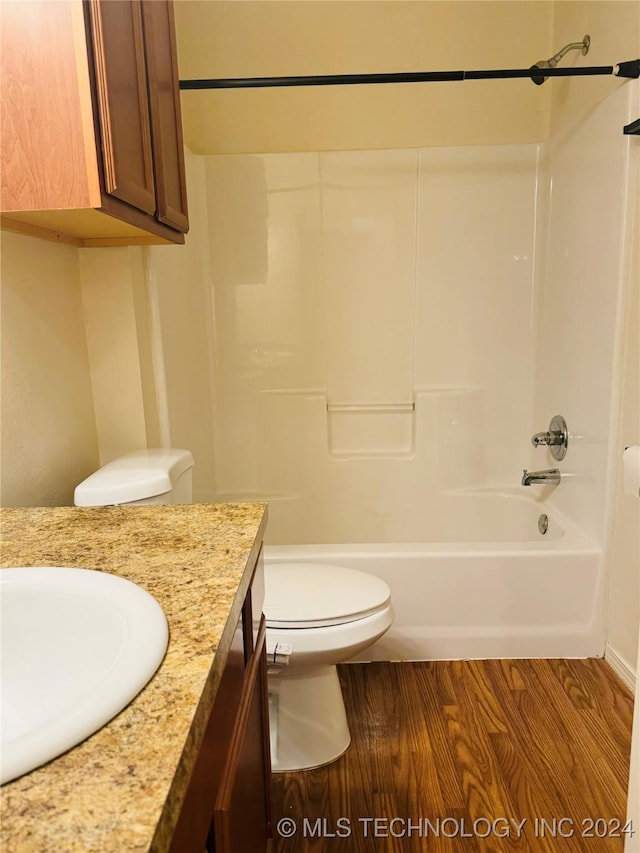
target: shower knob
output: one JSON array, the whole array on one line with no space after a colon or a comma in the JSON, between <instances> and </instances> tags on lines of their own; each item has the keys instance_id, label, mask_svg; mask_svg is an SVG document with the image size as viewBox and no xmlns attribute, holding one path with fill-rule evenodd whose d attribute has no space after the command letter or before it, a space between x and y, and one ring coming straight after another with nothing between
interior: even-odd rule
<instances>
[{"instance_id":1,"label":"shower knob","mask_svg":"<svg viewBox=\"0 0 640 853\"><path fill-rule=\"evenodd\" d=\"M533 435L531 440L534 447L545 445L550 447L550 451L554 459L561 460L565 457L568 445L568 428L565 420L562 415L557 415L552 418L547 432L540 432Z\"/></svg>"},{"instance_id":2,"label":"shower knob","mask_svg":"<svg viewBox=\"0 0 640 853\"><path fill-rule=\"evenodd\" d=\"M553 446L559 445L563 443L562 436L550 431L533 434L535 435L532 438L532 444L537 447L542 445Z\"/></svg>"}]
</instances>

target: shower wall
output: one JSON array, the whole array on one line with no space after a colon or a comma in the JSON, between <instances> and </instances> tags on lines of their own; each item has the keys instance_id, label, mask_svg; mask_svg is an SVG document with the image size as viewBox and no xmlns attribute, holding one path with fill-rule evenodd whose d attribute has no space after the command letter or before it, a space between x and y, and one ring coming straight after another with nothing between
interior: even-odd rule
<instances>
[{"instance_id":1,"label":"shower wall","mask_svg":"<svg viewBox=\"0 0 640 853\"><path fill-rule=\"evenodd\" d=\"M552 81L550 135L543 152L543 172L549 189L547 231L538 241L541 257L539 282L538 349L534 392L535 428L541 430L556 411L566 415L571 435L568 455L560 466L565 478L549 500L603 548L608 607L606 656L627 684L632 684L637 666L640 572L640 520L632 499L621 494L621 457L625 445L638 443L637 360L639 267L638 262L638 205L640 201L640 146L637 137L623 136L621 127L640 116L640 80L616 81L603 77L587 82L574 79ZM560 45L574 38L570 33L591 33L590 63L607 64L614 55L637 57L640 40L640 2L568 2L554 4L554 40ZM534 453L539 467L551 461L542 449ZM625 317L628 330L625 355L623 350ZM627 361L623 387L623 356Z\"/></svg>"},{"instance_id":2,"label":"shower wall","mask_svg":"<svg viewBox=\"0 0 640 853\"><path fill-rule=\"evenodd\" d=\"M269 499L271 543L417 541L440 536L429 528L429 519L437 520L443 492L519 484L531 426L531 368L533 347L533 265L539 146L527 145L243 156L206 157L207 205L214 306L215 386L214 399L215 483L219 499Z\"/></svg>"},{"instance_id":3,"label":"shower wall","mask_svg":"<svg viewBox=\"0 0 640 853\"><path fill-rule=\"evenodd\" d=\"M639 150L636 138L623 135L622 127L640 115L640 82L598 78L588 84L578 79L552 80L551 135L543 147L542 172L548 192L545 233L540 238L538 342L534 406L536 429L544 429L553 413L564 413L572 436L568 455L560 467L567 478L553 494L552 502L596 541L605 546L611 519L609 511L614 483L615 443L619 405L623 316L630 288L630 254L638 239L631 215L639 193ZM559 44L576 29L593 34L589 58L594 64L606 63L606 55L637 56L640 39L640 2L586 3L556 3L553 32ZM537 462L550 463L551 457L542 450L536 451Z\"/></svg>"},{"instance_id":4,"label":"shower wall","mask_svg":"<svg viewBox=\"0 0 640 853\"><path fill-rule=\"evenodd\" d=\"M638 88L636 84L620 88L591 110L576 124L554 135L544 146L543 171L549 191L546 235L541 240L539 328L535 394L536 429L546 429L551 416L562 412L570 429L569 452L560 467L565 479L551 499L556 506L597 542L604 544L612 479L609 470L618 409L616 403L624 299L628 281L629 254L633 241L630 215L638 188L637 151L621 130L639 110ZM534 455L541 468L554 463L549 453L541 448Z\"/></svg>"}]
</instances>

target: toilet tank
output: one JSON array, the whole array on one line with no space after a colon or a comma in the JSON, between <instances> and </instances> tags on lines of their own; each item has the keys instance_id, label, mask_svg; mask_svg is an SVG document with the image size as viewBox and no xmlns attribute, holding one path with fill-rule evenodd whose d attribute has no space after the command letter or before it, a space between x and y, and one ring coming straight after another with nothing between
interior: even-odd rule
<instances>
[{"instance_id":1,"label":"toilet tank","mask_svg":"<svg viewBox=\"0 0 640 853\"><path fill-rule=\"evenodd\" d=\"M191 453L185 450L164 448L134 451L111 461L92 474L77 486L74 493L74 505L79 506L174 504L190 503L192 499L192 470L194 463Z\"/></svg>"}]
</instances>

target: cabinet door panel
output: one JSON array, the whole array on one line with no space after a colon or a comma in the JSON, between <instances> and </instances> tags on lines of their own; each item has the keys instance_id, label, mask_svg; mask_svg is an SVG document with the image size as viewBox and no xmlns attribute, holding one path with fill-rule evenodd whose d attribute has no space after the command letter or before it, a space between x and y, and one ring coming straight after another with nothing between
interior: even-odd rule
<instances>
[{"instance_id":1,"label":"cabinet door panel","mask_svg":"<svg viewBox=\"0 0 640 853\"><path fill-rule=\"evenodd\" d=\"M268 744L267 689L266 660L264 651L265 629L263 618L257 646L249 669L237 724L217 800L213 820L216 853L263 853L268 849L270 830L270 807L269 790L271 770Z\"/></svg>"},{"instance_id":2,"label":"cabinet door panel","mask_svg":"<svg viewBox=\"0 0 640 853\"><path fill-rule=\"evenodd\" d=\"M206 728L169 849L171 853L201 853L204 849L209 831L219 785L227 763L229 744L232 740L245 683L245 665L243 620L241 616L236 626L224 671L221 678L216 697Z\"/></svg>"},{"instance_id":3,"label":"cabinet door panel","mask_svg":"<svg viewBox=\"0 0 640 853\"><path fill-rule=\"evenodd\" d=\"M139 0L90 0L91 43L94 57L95 75L105 188L105 192L143 211L153 214L156 209L149 116L141 5Z\"/></svg>"},{"instance_id":4,"label":"cabinet door panel","mask_svg":"<svg viewBox=\"0 0 640 853\"><path fill-rule=\"evenodd\" d=\"M184 232L188 231L188 220L183 143L173 5L167 0L156 0L143 4L143 17L149 99L150 105L152 142L154 157L157 209L156 216L162 222Z\"/></svg>"}]
</instances>

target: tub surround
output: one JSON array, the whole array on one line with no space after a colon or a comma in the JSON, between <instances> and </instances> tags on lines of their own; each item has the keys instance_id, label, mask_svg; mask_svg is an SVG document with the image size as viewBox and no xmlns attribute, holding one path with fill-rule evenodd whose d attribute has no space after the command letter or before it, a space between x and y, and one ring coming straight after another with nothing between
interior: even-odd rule
<instances>
[{"instance_id":1,"label":"tub surround","mask_svg":"<svg viewBox=\"0 0 640 853\"><path fill-rule=\"evenodd\" d=\"M355 658L359 661L384 660L437 660L507 658L582 658L603 655L606 640L602 591L602 549L558 513L549 514L547 534L540 534L536 520L545 506L528 497L486 491L449 495L442 518L440 541L393 543L330 544L265 546L266 571L271 563L328 563L366 572L388 583L394 610L393 626L378 640Z\"/></svg>"},{"instance_id":2,"label":"tub surround","mask_svg":"<svg viewBox=\"0 0 640 853\"><path fill-rule=\"evenodd\" d=\"M198 312L168 295L169 283L158 289L159 331L165 361L173 372L166 382L169 432L197 457L193 488L197 493L201 464L213 459L214 476L207 478L217 500L269 500L268 544L359 542L409 542L446 539L437 524L435 538L425 528L451 489L517 485L524 466L540 467L531 450L530 374L536 207L540 145L530 144L206 157L202 186L207 218L205 276L214 305L205 331ZM182 357L186 339L194 336L212 349L208 360L200 359L201 380L194 398L202 406L202 387L212 388L214 442L194 447L194 428L183 423L182 399L193 383L191 364ZM166 282L170 272L156 263L158 282ZM173 290L182 273L182 262L170 279ZM201 305L198 283L189 285ZM190 331L176 338L177 327ZM252 210L249 228L244 210Z\"/></svg>"},{"instance_id":3,"label":"tub surround","mask_svg":"<svg viewBox=\"0 0 640 853\"><path fill-rule=\"evenodd\" d=\"M168 850L258 557L267 519L264 503L139 507L2 509L0 513L2 532L1 566L56 565L97 569L129 579L150 592L162 606L169 622L170 638L166 657L151 681L124 711L90 738L57 759L4 786L1 791L3 816L0 843L4 851L75 851Z\"/></svg>"}]
</instances>

